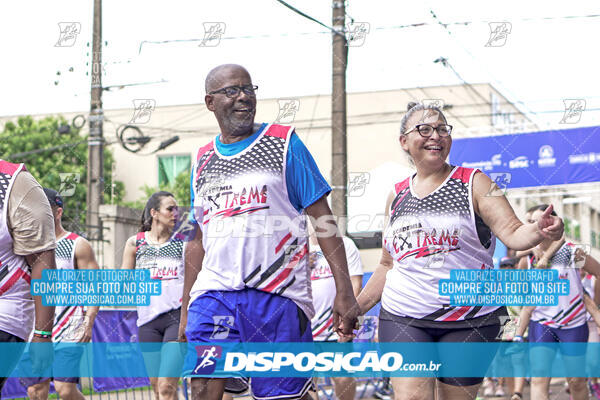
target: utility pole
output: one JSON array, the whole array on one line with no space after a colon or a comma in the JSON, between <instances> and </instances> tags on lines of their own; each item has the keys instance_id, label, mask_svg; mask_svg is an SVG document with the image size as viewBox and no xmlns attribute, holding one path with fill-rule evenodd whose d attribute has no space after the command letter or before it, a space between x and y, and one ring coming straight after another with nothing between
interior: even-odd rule
<instances>
[{"instance_id":1,"label":"utility pole","mask_svg":"<svg viewBox=\"0 0 600 400\"><path fill-rule=\"evenodd\" d=\"M103 148L104 144L103 131L102 85L101 81L102 67L102 7L101 0L94 0L92 54L91 89L91 102L89 120L88 155L87 176L87 211L86 222L88 235L91 240L102 240L102 234L101 221L99 215L99 207L102 201L104 187L103 170Z\"/></svg>"},{"instance_id":2,"label":"utility pole","mask_svg":"<svg viewBox=\"0 0 600 400\"><path fill-rule=\"evenodd\" d=\"M345 7L344 0L333 0L332 24L334 31L332 37L332 142L332 210L334 215L339 218L338 225L341 234L345 234L347 229L347 152L346 129L346 72L348 49L345 33Z\"/></svg>"}]
</instances>

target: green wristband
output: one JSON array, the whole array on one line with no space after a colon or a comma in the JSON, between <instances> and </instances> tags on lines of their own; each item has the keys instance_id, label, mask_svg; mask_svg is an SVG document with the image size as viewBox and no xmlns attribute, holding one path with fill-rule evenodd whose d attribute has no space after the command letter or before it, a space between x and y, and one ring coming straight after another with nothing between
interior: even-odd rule
<instances>
[{"instance_id":1,"label":"green wristband","mask_svg":"<svg viewBox=\"0 0 600 400\"><path fill-rule=\"evenodd\" d=\"M42 335L47 336L51 336L52 334L52 332L48 331L38 330L34 330L34 334Z\"/></svg>"}]
</instances>

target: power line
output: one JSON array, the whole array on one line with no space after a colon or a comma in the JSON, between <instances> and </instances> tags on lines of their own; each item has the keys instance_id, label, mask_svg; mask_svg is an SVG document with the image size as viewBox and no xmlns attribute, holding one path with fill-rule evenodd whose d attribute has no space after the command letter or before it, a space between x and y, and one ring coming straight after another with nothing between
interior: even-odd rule
<instances>
[{"instance_id":1,"label":"power line","mask_svg":"<svg viewBox=\"0 0 600 400\"><path fill-rule=\"evenodd\" d=\"M296 13L326 28L335 34L340 35L345 37L345 35L331 27L330 27L316 19L316 18L310 16L301 11L282 0L276 0L276 1L290 9Z\"/></svg>"}]
</instances>

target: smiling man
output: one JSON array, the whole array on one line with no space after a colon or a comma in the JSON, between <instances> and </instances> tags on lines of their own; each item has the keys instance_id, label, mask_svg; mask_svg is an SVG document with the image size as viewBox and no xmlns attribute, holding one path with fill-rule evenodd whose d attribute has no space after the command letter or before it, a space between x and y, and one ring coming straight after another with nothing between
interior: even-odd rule
<instances>
[{"instance_id":1,"label":"smiling man","mask_svg":"<svg viewBox=\"0 0 600 400\"><path fill-rule=\"evenodd\" d=\"M212 141L199 149L192 171L192 197L193 217L200 228L195 238L185 248L185 277L180 337L191 342L312 342L310 321L314 314L308 265L308 245L305 215L318 220L316 227L319 244L334 276L336 292L333 310L335 330L345 335L351 335L359 313L349 277L344 246L326 201L327 194L331 191L312 157L291 127L272 124L254 124L257 86L253 84L249 73L242 66L229 64L216 67L206 76L206 107L215 114L221 133ZM253 397L263 399L309 399L310 378L252 378L250 384ZM193 399L221 399L226 379L194 378L192 382Z\"/></svg>"}]
</instances>

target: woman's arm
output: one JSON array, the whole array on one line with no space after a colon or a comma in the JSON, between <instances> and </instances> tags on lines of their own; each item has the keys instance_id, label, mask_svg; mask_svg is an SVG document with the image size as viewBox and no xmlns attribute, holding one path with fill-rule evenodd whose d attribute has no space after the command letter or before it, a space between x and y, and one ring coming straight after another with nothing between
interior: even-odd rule
<instances>
[{"instance_id":1,"label":"woman's arm","mask_svg":"<svg viewBox=\"0 0 600 400\"><path fill-rule=\"evenodd\" d=\"M135 267L136 240L136 236L131 236L126 242L123 254L122 263L121 269L134 269Z\"/></svg>"},{"instance_id":2,"label":"woman's arm","mask_svg":"<svg viewBox=\"0 0 600 400\"><path fill-rule=\"evenodd\" d=\"M493 184L490 178L482 173L476 173L473 179L473 200L475 211L506 246L516 250L523 250L532 248L547 238L557 240L562 237L564 229L562 219L551 215L554 208L550 205L536 223L530 224L523 224L516 216L513 209L504 195L490 195L489 189Z\"/></svg>"},{"instance_id":3,"label":"woman's arm","mask_svg":"<svg viewBox=\"0 0 600 400\"><path fill-rule=\"evenodd\" d=\"M535 308L534 306L526 306L522 308L519 318L519 325L516 331L515 337L517 336L522 337L527 329L528 326L531 318L532 313Z\"/></svg>"},{"instance_id":4,"label":"woman's arm","mask_svg":"<svg viewBox=\"0 0 600 400\"><path fill-rule=\"evenodd\" d=\"M375 271L357 298L362 316L380 301L385 284L387 272L393 267L393 258L382 243L382 252L380 261ZM386 219L386 223L383 229L382 242L383 242L388 218L389 220L389 212L391 204L395 196L395 192L390 192L387 199L385 211Z\"/></svg>"}]
</instances>

